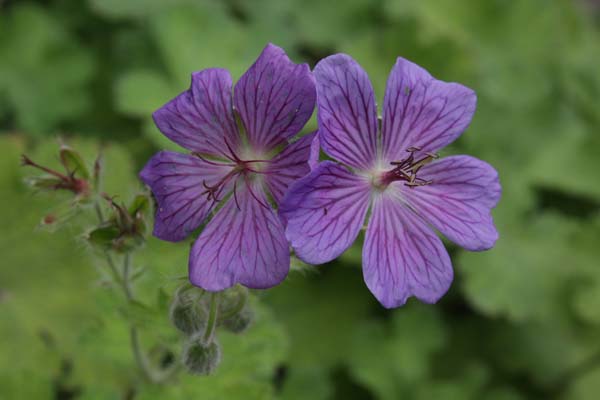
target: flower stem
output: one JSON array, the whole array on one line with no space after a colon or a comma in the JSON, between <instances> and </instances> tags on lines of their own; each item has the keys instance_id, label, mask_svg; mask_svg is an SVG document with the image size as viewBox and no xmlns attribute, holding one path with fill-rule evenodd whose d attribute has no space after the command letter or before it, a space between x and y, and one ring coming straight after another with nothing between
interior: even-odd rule
<instances>
[{"instance_id":1,"label":"flower stem","mask_svg":"<svg viewBox=\"0 0 600 400\"><path fill-rule=\"evenodd\" d=\"M163 383L178 371L178 366L175 366L163 372L157 371L153 368L145 353L142 348L138 330L134 324L131 324L129 330L131 347L137 365L145 379L153 383ZM104 254L112 275L115 282L121 286L128 303L134 302L135 299L131 283L131 252L126 252L123 258L123 266L120 274L118 269L110 252L105 250ZM100 204L96 200L94 207L100 224L105 222Z\"/></svg>"},{"instance_id":2,"label":"flower stem","mask_svg":"<svg viewBox=\"0 0 600 400\"><path fill-rule=\"evenodd\" d=\"M131 253L127 252L124 256L123 263L123 277L122 282L123 290L128 301L133 301L134 297L131 285L130 277L131 261Z\"/></svg>"},{"instance_id":3,"label":"flower stem","mask_svg":"<svg viewBox=\"0 0 600 400\"><path fill-rule=\"evenodd\" d=\"M104 218L102 210L100 205L98 201L96 200L94 203L94 205L95 211L99 221L100 221L100 224L104 223Z\"/></svg>"},{"instance_id":4,"label":"flower stem","mask_svg":"<svg viewBox=\"0 0 600 400\"><path fill-rule=\"evenodd\" d=\"M206 328L203 339L204 343L209 343L212 339L213 334L216 326L217 314L217 307L218 293L211 293L210 306L208 319Z\"/></svg>"},{"instance_id":5,"label":"flower stem","mask_svg":"<svg viewBox=\"0 0 600 400\"><path fill-rule=\"evenodd\" d=\"M114 280L117 284L122 284L122 279L120 275L117 267L111 255L108 251L105 251L104 254L105 256L111 272L111 274Z\"/></svg>"},{"instance_id":6,"label":"flower stem","mask_svg":"<svg viewBox=\"0 0 600 400\"><path fill-rule=\"evenodd\" d=\"M154 371L151 366L141 346L138 330L133 324L130 328L130 338L132 350L137 364L139 368L142 372L145 378L149 381L154 383L158 383L156 379Z\"/></svg>"}]
</instances>

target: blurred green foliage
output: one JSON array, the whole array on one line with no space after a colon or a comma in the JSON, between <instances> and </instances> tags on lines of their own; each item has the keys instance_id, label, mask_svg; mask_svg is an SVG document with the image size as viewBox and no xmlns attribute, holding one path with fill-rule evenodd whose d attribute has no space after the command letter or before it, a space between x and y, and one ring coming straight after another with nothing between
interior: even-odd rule
<instances>
[{"instance_id":1,"label":"blurred green foliage","mask_svg":"<svg viewBox=\"0 0 600 400\"><path fill-rule=\"evenodd\" d=\"M2 194L0 252L0 399L45 399L307 399L596 399L600 392L600 246L600 8L585 0L348 0L343 2L312 0L72 0L10 1L0 1L0 185ZM135 262L146 271L139 283L139 293L152 312L124 309L116 293L107 288L97 259L88 256L77 224L52 235L34 228L45 214L59 211L61 198L30 194L21 181L31 173L18 168L19 155L26 150L36 160L56 163L57 135L93 160L102 142L107 170L106 191L128 201L143 188L134 174L158 148L177 148L156 130L149 114L188 86L191 72L208 67L227 67L237 80L269 40L285 48L295 61L314 63L333 52L348 52L368 71L381 102L388 72L399 54L424 66L440 79L464 83L478 92L478 108L471 127L446 153L468 153L488 161L499 170L504 194L494 215L501 237L493 251L470 253L451 247L457 277L448 295L433 307L414 302L390 312L379 307L362 282L359 243L333 264L294 272L282 286L257 294L258 321L242 336L220 333L224 361L214 377L181 376L174 386L137 386L123 313L136 313L147 329L143 341L176 344L180 338L168 324L164 298L186 272L188 243L177 245L150 240Z\"/></svg>"}]
</instances>

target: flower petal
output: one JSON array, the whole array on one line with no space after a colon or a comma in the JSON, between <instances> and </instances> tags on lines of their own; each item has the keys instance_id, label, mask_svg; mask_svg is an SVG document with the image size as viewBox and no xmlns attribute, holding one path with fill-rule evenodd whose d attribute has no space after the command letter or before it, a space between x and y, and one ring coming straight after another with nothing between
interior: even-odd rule
<instances>
[{"instance_id":1,"label":"flower petal","mask_svg":"<svg viewBox=\"0 0 600 400\"><path fill-rule=\"evenodd\" d=\"M434 181L429 185L410 188L402 185L402 195L406 200L421 216L452 241L468 250L477 251L489 249L494 245L498 237L498 233L494 225L490 210L495 207L500 198L501 190L496 170L488 164L475 158L467 156L453 156L441 159L423 167L418 173L424 179Z\"/></svg>"},{"instance_id":2,"label":"flower petal","mask_svg":"<svg viewBox=\"0 0 600 400\"><path fill-rule=\"evenodd\" d=\"M311 169L311 164L314 164L315 150L315 146L318 152L318 140L315 132L301 138L295 142L289 145L270 162L265 170L265 181L269 190L277 204L280 204L286 192L290 185L300 178L308 174Z\"/></svg>"},{"instance_id":3,"label":"flower petal","mask_svg":"<svg viewBox=\"0 0 600 400\"><path fill-rule=\"evenodd\" d=\"M213 206L213 201L207 199L203 183L214 185L230 172L232 167L216 165L192 156L168 151L161 151L153 156L140 173L141 180L150 187L158 204L155 218L154 235L161 239L171 241L179 241L184 239L195 229L200 225ZM219 198L223 197L231 190L231 184L224 186Z\"/></svg>"},{"instance_id":4,"label":"flower petal","mask_svg":"<svg viewBox=\"0 0 600 400\"><path fill-rule=\"evenodd\" d=\"M365 282L370 290L383 306L390 308L398 307L404 304L409 296L414 296L427 303L434 303L446 293L453 278L453 273L450 258L441 241L433 231L418 217L402 204L398 198L385 194L375 198L363 249L363 273Z\"/></svg>"},{"instance_id":5,"label":"flower petal","mask_svg":"<svg viewBox=\"0 0 600 400\"><path fill-rule=\"evenodd\" d=\"M343 54L337 54L323 59L316 65L314 72L317 83L317 101L320 138L323 149L330 156L347 165L364 170L371 168L374 164L377 153L377 109L372 85L367 75L357 62L347 55Z\"/></svg>"},{"instance_id":6,"label":"flower petal","mask_svg":"<svg viewBox=\"0 0 600 400\"><path fill-rule=\"evenodd\" d=\"M211 291L223 290L238 283L251 288L266 288L274 286L281 282L287 275L290 265L289 247L285 237L283 225L273 210L260 203L267 204L265 195L256 184L251 190L246 184L239 185L235 198L232 196L207 225L196 241L191 251L189 263L189 280L195 285Z\"/></svg>"},{"instance_id":7,"label":"flower petal","mask_svg":"<svg viewBox=\"0 0 600 400\"><path fill-rule=\"evenodd\" d=\"M456 83L448 83L434 79L426 70L411 62L399 57L388 78L383 108L382 137L383 154L385 161L398 161L406 156L405 151L410 147L420 147L423 152L435 152L455 140L469 125L476 108L476 95L471 89Z\"/></svg>"},{"instance_id":8,"label":"flower petal","mask_svg":"<svg viewBox=\"0 0 600 400\"><path fill-rule=\"evenodd\" d=\"M310 264L320 264L333 260L346 250L354 241L363 225L369 204L370 194L370 184L365 178L355 175L344 167L330 161L323 161L310 174L299 180L292 186L286 195L280 207L280 214L287 223L286 235L299 258Z\"/></svg>"},{"instance_id":9,"label":"flower petal","mask_svg":"<svg viewBox=\"0 0 600 400\"><path fill-rule=\"evenodd\" d=\"M295 64L289 60L284 50L270 43L265 48L257 60L236 84L234 94L234 103L245 126L249 141L253 148L259 152L266 152L283 143L289 138L299 132L312 115L316 96L314 80L307 64Z\"/></svg>"},{"instance_id":10,"label":"flower petal","mask_svg":"<svg viewBox=\"0 0 600 400\"><path fill-rule=\"evenodd\" d=\"M192 74L192 80L190 89L180 94L153 114L154 121L163 134L176 143L192 151L218 156L224 156L231 157L231 152L228 147L234 150L239 148L239 135L232 111L231 93L232 89L231 76L226 69L206 69Z\"/></svg>"}]
</instances>

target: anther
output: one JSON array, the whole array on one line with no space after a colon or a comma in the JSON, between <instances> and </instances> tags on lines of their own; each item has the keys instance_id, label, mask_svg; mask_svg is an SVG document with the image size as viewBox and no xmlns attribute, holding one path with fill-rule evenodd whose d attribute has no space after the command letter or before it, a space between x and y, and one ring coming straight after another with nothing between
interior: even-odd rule
<instances>
[{"instance_id":1,"label":"anther","mask_svg":"<svg viewBox=\"0 0 600 400\"><path fill-rule=\"evenodd\" d=\"M389 163L395 167L383 176L383 183L386 185L394 181L404 181L406 186L413 188L419 186L423 186L431 184L432 180L425 180L417 176L418 171L424 166L439 157L437 154L429 152L424 153L425 156L415 161L415 153L422 150L421 148L416 146L410 146L406 151L410 154L406 158L399 161L393 161Z\"/></svg>"}]
</instances>

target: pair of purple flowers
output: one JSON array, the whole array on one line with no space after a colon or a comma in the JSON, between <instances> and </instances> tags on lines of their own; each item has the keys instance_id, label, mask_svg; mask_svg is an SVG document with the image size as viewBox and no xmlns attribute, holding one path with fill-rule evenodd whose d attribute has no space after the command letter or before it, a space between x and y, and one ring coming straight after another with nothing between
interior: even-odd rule
<instances>
[{"instance_id":1,"label":"pair of purple flowers","mask_svg":"<svg viewBox=\"0 0 600 400\"><path fill-rule=\"evenodd\" d=\"M300 259L312 265L333 261L353 243L369 218L362 255L365 284L385 307L398 307L412 295L428 303L437 301L449 288L453 275L450 259L434 228L468 251L492 248L498 236L490 212L501 197L497 172L489 164L468 156L453 156L438 160L435 152L452 142L468 127L476 107L476 93L460 84L438 81L420 67L399 57L389 77L380 121L371 84L364 70L350 57L339 53L321 60L312 73L306 64L293 64L282 49L270 44L233 88L230 74L224 69L209 69L193 73L191 87L154 113L155 123L167 137L189 150L191 154L162 151L153 156L139 176L150 187L158 203L153 234L164 240L181 241L199 227L205 225L192 248L189 261L190 282L209 291L223 290L238 283L251 288L267 288L277 285L286 277L290 266L289 242ZM318 132L293 140L311 116L316 102L318 113ZM332 160L318 162L320 147Z\"/></svg>"}]
</instances>

